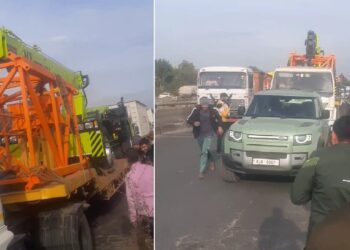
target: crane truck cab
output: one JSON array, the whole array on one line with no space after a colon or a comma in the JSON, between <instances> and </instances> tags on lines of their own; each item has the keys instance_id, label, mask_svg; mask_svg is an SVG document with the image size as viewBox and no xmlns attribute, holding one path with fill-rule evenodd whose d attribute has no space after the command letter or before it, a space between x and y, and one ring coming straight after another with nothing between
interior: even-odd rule
<instances>
[{"instance_id":1,"label":"crane truck cab","mask_svg":"<svg viewBox=\"0 0 350 250\"><path fill-rule=\"evenodd\" d=\"M200 69L198 74L197 83L197 95L198 103L200 98L205 97L216 100L220 99L220 93L225 93L229 96L230 117L237 117L237 112L239 107L243 107L247 108L252 98L253 94L253 72L251 68L245 67L206 67Z\"/></svg>"},{"instance_id":2,"label":"crane truck cab","mask_svg":"<svg viewBox=\"0 0 350 250\"><path fill-rule=\"evenodd\" d=\"M329 125L332 126L337 116L336 106L335 99L335 79L334 74L332 69L328 68L304 67L280 67L275 70L272 81L272 89L283 90L297 90L313 92L317 93L321 96L321 100L323 105L325 109L330 111Z\"/></svg>"}]
</instances>

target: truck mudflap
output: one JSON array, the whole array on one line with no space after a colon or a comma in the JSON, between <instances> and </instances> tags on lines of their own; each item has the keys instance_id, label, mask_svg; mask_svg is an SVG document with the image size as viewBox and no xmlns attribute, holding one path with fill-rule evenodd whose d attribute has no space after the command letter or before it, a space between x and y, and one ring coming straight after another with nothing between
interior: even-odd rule
<instances>
[{"instance_id":1,"label":"truck mudflap","mask_svg":"<svg viewBox=\"0 0 350 250\"><path fill-rule=\"evenodd\" d=\"M85 203L73 203L62 208L49 211L41 212L39 215L39 237L41 246L47 249L59 249L66 250L70 249L75 250L93 250L93 245L90 227L83 211L89 206Z\"/></svg>"}]
</instances>

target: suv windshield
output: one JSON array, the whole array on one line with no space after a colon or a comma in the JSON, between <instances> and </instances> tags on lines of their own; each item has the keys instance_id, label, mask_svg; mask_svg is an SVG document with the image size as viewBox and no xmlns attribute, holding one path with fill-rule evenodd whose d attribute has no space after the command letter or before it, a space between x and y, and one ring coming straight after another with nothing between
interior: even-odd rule
<instances>
[{"instance_id":1,"label":"suv windshield","mask_svg":"<svg viewBox=\"0 0 350 250\"><path fill-rule=\"evenodd\" d=\"M274 78L274 89L296 89L310 91L314 91L318 92L322 96L328 97L333 95L333 90L332 77L330 72L276 72Z\"/></svg>"},{"instance_id":2,"label":"suv windshield","mask_svg":"<svg viewBox=\"0 0 350 250\"><path fill-rule=\"evenodd\" d=\"M259 95L255 96L251 104L248 109L246 116L249 116L253 118L258 117L274 117L287 118L310 119L316 119L316 99L311 97L300 97L278 96Z\"/></svg>"},{"instance_id":3,"label":"suv windshield","mask_svg":"<svg viewBox=\"0 0 350 250\"><path fill-rule=\"evenodd\" d=\"M201 72L200 75L198 85L199 88L227 88L242 89L246 88L247 78L247 73L241 72Z\"/></svg>"}]
</instances>

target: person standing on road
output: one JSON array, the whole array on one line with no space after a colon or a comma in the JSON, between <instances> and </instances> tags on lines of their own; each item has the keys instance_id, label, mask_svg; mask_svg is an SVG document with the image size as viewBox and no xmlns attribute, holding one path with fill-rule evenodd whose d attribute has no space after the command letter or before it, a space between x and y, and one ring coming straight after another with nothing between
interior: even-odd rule
<instances>
[{"instance_id":1,"label":"person standing on road","mask_svg":"<svg viewBox=\"0 0 350 250\"><path fill-rule=\"evenodd\" d=\"M200 148L201 153L200 160L200 166L199 177L200 179L204 178L204 173L210 160L211 168L214 171L214 157L210 154L211 142L216 132L219 136L223 134L222 121L218 111L211 106L210 99L206 97L201 97L199 106L195 107L187 119L187 123L193 126L193 131L194 137L197 141Z\"/></svg>"},{"instance_id":2,"label":"person standing on road","mask_svg":"<svg viewBox=\"0 0 350 250\"><path fill-rule=\"evenodd\" d=\"M146 248L144 245L148 238L153 240L154 215L153 200L154 202L153 177L153 173L154 169L151 165L143 163L139 161L139 153L134 149L130 149L127 153L128 162L130 166L130 170L127 174L125 179L126 189L126 193L129 211L130 221L135 227L137 235L137 239L140 249L153 249L153 247Z\"/></svg>"},{"instance_id":3,"label":"person standing on road","mask_svg":"<svg viewBox=\"0 0 350 250\"><path fill-rule=\"evenodd\" d=\"M332 146L318 150L311 154L310 158L304 164L297 175L292 186L291 193L291 199L294 204L300 205L311 201L311 213L309 222L308 239L313 228L324 220L329 214L350 202L350 169L348 156L350 155L350 116L343 116L334 122L332 136Z\"/></svg>"}]
</instances>

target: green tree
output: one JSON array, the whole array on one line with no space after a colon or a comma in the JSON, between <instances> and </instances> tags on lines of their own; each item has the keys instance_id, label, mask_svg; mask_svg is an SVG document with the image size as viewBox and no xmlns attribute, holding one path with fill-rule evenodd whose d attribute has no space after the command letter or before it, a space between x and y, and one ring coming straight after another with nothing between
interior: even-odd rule
<instances>
[{"instance_id":1,"label":"green tree","mask_svg":"<svg viewBox=\"0 0 350 250\"><path fill-rule=\"evenodd\" d=\"M155 62L155 85L156 95L160 94L161 92L168 91L172 88L171 87L174 77L174 69L171 64L167 60L163 59L157 59Z\"/></svg>"},{"instance_id":2,"label":"green tree","mask_svg":"<svg viewBox=\"0 0 350 250\"><path fill-rule=\"evenodd\" d=\"M180 86L187 85L196 85L197 71L193 63L183 60L178 66L174 68L167 60L163 59L157 59L155 62L155 81L156 95L158 95L162 92L166 91L176 95Z\"/></svg>"},{"instance_id":3,"label":"green tree","mask_svg":"<svg viewBox=\"0 0 350 250\"><path fill-rule=\"evenodd\" d=\"M196 85L197 73L195 66L191 63L185 60L183 60L178 66L175 70L174 83L172 84L172 88L173 92L177 92L180 87L186 85Z\"/></svg>"}]
</instances>

